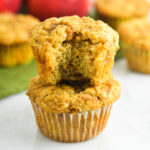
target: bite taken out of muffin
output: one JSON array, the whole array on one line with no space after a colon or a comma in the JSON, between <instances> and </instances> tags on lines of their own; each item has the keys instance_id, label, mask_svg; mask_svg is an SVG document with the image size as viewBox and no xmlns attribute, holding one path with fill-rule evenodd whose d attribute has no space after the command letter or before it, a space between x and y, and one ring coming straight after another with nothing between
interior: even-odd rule
<instances>
[{"instance_id":1,"label":"bite taken out of muffin","mask_svg":"<svg viewBox=\"0 0 150 150\"><path fill-rule=\"evenodd\" d=\"M41 132L50 139L62 142L79 142L87 140L94 137L103 131L107 123L112 106L115 101L119 99L121 89L119 82L115 80L111 72L114 61L114 57L119 47L118 42L119 37L116 31L115 31L106 24L101 21L95 21L88 17L81 18L77 16L69 16L71 17L51 18L46 20L35 26L30 33L30 41L37 63L38 73L39 75L31 79L27 94L31 100L37 124Z\"/></svg>"},{"instance_id":2,"label":"bite taken out of muffin","mask_svg":"<svg viewBox=\"0 0 150 150\"><path fill-rule=\"evenodd\" d=\"M32 27L39 22L39 20L29 15L25 15L8 13L4 13L0 14L0 66L12 67L13 66L29 63L33 58L33 55L32 50L28 42L29 38L29 32Z\"/></svg>"}]
</instances>

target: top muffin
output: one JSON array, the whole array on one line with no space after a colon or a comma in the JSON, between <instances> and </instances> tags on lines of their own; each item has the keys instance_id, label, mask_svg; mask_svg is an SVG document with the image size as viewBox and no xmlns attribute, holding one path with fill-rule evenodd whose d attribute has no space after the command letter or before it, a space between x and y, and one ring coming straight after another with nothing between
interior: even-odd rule
<instances>
[{"instance_id":1,"label":"top muffin","mask_svg":"<svg viewBox=\"0 0 150 150\"><path fill-rule=\"evenodd\" d=\"M35 24L39 22L38 19L35 18L29 15L20 15L9 13L3 13L5 14L0 14L0 44L8 45L13 44L25 42L27 42L29 38L29 31Z\"/></svg>"},{"instance_id":2,"label":"top muffin","mask_svg":"<svg viewBox=\"0 0 150 150\"><path fill-rule=\"evenodd\" d=\"M118 27L118 31L120 35L121 40L127 44L134 45L134 47L144 50L150 50L150 20L144 18L142 19L135 19L122 24Z\"/></svg>"},{"instance_id":3,"label":"top muffin","mask_svg":"<svg viewBox=\"0 0 150 150\"><path fill-rule=\"evenodd\" d=\"M89 17L85 17L81 18L76 16L72 16L73 17L52 18L45 21L35 26L32 30L30 36L30 41L35 57L36 57L38 70L40 77L48 83L54 85L60 82L65 80L78 81L85 81L90 80L92 84L98 84L106 79L110 73L113 65L114 60L114 56L119 47L118 42L119 37L117 33L111 28L106 24L101 21L95 21Z\"/></svg>"},{"instance_id":4,"label":"top muffin","mask_svg":"<svg viewBox=\"0 0 150 150\"><path fill-rule=\"evenodd\" d=\"M99 12L100 13L104 15L105 16L117 18L122 18L139 17L146 16L148 12L149 8L149 5L148 0L98 0L96 4L97 9Z\"/></svg>"}]
</instances>

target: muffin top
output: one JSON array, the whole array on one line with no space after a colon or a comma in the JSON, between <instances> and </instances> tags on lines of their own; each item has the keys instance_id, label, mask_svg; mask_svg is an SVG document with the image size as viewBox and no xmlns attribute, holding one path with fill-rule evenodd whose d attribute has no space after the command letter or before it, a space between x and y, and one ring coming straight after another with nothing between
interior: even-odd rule
<instances>
[{"instance_id":1,"label":"muffin top","mask_svg":"<svg viewBox=\"0 0 150 150\"><path fill-rule=\"evenodd\" d=\"M138 17L146 16L148 14L149 6L148 0L98 0L96 4L97 9L100 14L110 17L119 18Z\"/></svg>"},{"instance_id":2,"label":"muffin top","mask_svg":"<svg viewBox=\"0 0 150 150\"><path fill-rule=\"evenodd\" d=\"M106 43L106 42L111 46L113 45L117 50L118 48L118 34L110 27L106 24L101 21L95 21L89 17L85 17L81 18L77 16L74 16L70 17L52 18L45 20L45 21L41 23L36 25L32 30L30 36L30 44L41 52L41 54L46 52L41 47L41 46L45 46L50 43L53 47L57 47L57 43L69 40L76 38L77 41L79 37L76 35L81 35L81 39L78 40L89 40L92 44L101 43Z\"/></svg>"},{"instance_id":3,"label":"muffin top","mask_svg":"<svg viewBox=\"0 0 150 150\"><path fill-rule=\"evenodd\" d=\"M10 13L2 13L4 14L0 14L0 44L8 45L12 44L16 44L22 42L27 42L29 38L29 32L32 27L37 23L39 22L39 20L29 15L14 14Z\"/></svg>"},{"instance_id":4,"label":"muffin top","mask_svg":"<svg viewBox=\"0 0 150 150\"><path fill-rule=\"evenodd\" d=\"M136 19L131 21L127 21L126 23L121 24L118 28L118 32L120 33L120 37L122 41L128 44L133 45L133 46L141 49L142 50L150 50L150 20L144 18L142 19Z\"/></svg>"},{"instance_id":5,"label":"muffin top","mask_svg":"<svg viewBox=\"0 0 150 150\"><path fill-rule=\"evenodd\" d=\"M38 76L30 80L30 82L28 92L27 94L33 102L34 102L46 111L48 112L59 113L63 113L70 112L72 113L84 111L93 110L103 107L112 103L119 98L120 94L120 87L119 83L112 78L106 82L95 87L90 87L86 82L81 84L81 81L80 83L72 84L65 83L55 86L51 86L47 84L45 84Z\"/></svg>"}]
</instances>

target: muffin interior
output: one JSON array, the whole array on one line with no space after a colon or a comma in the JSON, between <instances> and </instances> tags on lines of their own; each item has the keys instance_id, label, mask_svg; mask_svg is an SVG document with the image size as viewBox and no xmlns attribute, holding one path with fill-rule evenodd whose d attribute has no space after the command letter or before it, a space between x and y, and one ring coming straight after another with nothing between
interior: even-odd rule
<instances>
[{"instance_id":1,"label":"muffin interior","mask_svg":"<svg viewBox=\"0 0 150 150\"><path fill-rule=\"evenodd\" d=\"M83 82L77 81L71 81L71 82L67 80L65 80L56 85L59 87L59 86L62 87L65 85L66 86L72 87L75 93L79 93L82 92L87 88L93 87L90 85L90 81L81 81Z\"/></svg>"},{"instance_id":2,"label":"muffin interior","mask_svg":"<svg viewBox=\"0 0 150 150\"><path fill-rule=\"evenodd\" d=\"M96 75L98 69L97 68L98 61L99 62L103 60L104 63L100 66L102 70L106 62L105 61L107 51L100 50L102 49L102 45L101 43L93 44L89 39L83 40L81 40L81 35L76 35L70 40L66 40L59 44L57 46L53 52L54 53L53 56L55 56L54 61L55 67L53 73L54 80L58 81L69 80L75 80L77 79L87 81ZM101 59L96 59L101 55L102 55Z\"/></svg>"}]
</instances>

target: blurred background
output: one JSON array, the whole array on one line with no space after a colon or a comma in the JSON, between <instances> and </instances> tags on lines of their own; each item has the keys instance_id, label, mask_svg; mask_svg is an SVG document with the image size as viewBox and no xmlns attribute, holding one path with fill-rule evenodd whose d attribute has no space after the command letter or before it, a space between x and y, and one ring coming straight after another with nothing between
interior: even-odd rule
<instances>
[{"instance_id":1,"label":"blurred background","mask_svg":"<svg viewBox=\"0 0 150 150\"><path fill-rule=\"evenodd\" d=\"M94 9L95 0L0 0L0 15L4 15L2 14L8 12L27 15L29 14L35 17L36 17L42 21L50 17L57 17L66 16L77 15L81 17L91 15L91 16L96 18L95 12ZM0 98L3 98L10 95L23 91L27 90L29 79L37 74L36 67L36 65L34 59L29 63L24 65L24 64L20 65L16 64L12 64L6 65L9 63L8 62L6 55L4 59L3 57L3 61L7 61L5 65L4 63L0 65ZM4 20L0 20L0 25L5 23L2 21ZM2 48L1 46L0 51L2 54ZM0 59L2 60L1 56Z\"/></svg>"},{"instance_id":2,"label":"blurred background","mask_svg":"<svg viewBox=\"0 0 150 150\"><path fill-rule=\"evenodd\" d=\"M115 3L113 4L113 0L107 0L109 1L103 0L0 0L0 13L1 15L6 12L10 12L12 13L28 15L29 14L37 18L41 21L51 17L57 17L66 16L77 15L81 17L85 16L89 16L96 20L100 19L107 23L111 26L116 30L118 23L122 22L122 20L128 20L128 18L121 18L121 17L116 19L116 17L109 15L110 16L105 15L105 9L102 13L103 8L109 4L114 5L117 8L115 4L120 4L121 2L125 3L125 2L129 3L130 1L128 0L114 1ZM10 63L8 67L7 63L8 61L5 59L8 57L4 57L2 61L6 61L6 64L1 64L0 67L0 98L1 98L26 90L28 85L29 79L37 74L36 67L36 65L34 59L29 63L24 65L13 64ZM123 55L121 49L122 45L120 43L120 50L117 52L116 59L117 60L123 57ZM138 12L138 10L140 5L136 5L136 3L135 3ZM3 20L0 20L0 25L3 24ZM2 48L1 46L0 51L2 54ZM138 4L140 0L136 0ZM128 5L124 7L124 8L128 7ZM25 23L28 24L28 21ZM104 6L102 5L100 4L104 4ZM145 7L144 5L143 3L143 7Z\"/></svg>"},{"instance_id":3,"label":"blurred background","mask_svg":"<svg viewBox=\"0 0 150 150\"><path fill-rule=\"evenodd\" d=\"M111 26L116 31L121 24L134 19L142 19L143 17L149 20L149 11L150 9L148 1L150 0L0 0L0 103L0 148L5 149L24 149L35 149L39 150L47 147L47 149L70 149L85 149L87 150L92 148L95 150L99 149L106 150L122 150L131 149L142 150L140 149L150 150L150 100L150 80L149 76L150 72L150 21L146 27L141 22L134 32L143 43L147 43L148 49L143 52L144 46L140 49L137 48L133 40L128 40L130 43L126 49L120 41L120 49L117 53L115 59L115 64L113 70L114 77L121 83L122 89L121 96L118 102L113 106L114 108L108 125L105 131L105 133L92 140L85 143L81 143L72 145L66 144L60 144L48 140L35 130L35 125L33 122L33 115L25 92L28 87L29 79L37 75L37 70L36 63L33 57L32 51L29 46L28 39L30 24L33 19L41 21L51 17L56 17L77 15L81 17L88 16L96 20L102 20ZM25 31L26 38L25 42L14 43L7 40L15 36L22 38L20 30ZM32 15L35 18L25 18L23 19L18 16L20 13L24 16ZM122 35L128 33L127 29L122 27ZM133 51L132 56L129 52L125 57L125 50ZM134 66L127 65L128 60L132 62Z\"/></svg>"}]
</instances>

